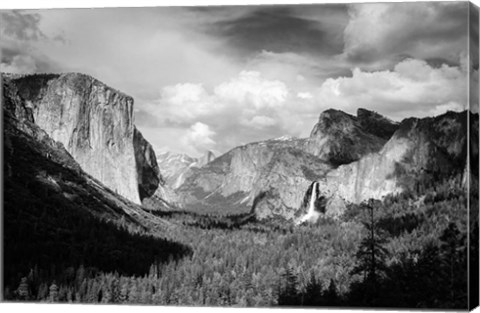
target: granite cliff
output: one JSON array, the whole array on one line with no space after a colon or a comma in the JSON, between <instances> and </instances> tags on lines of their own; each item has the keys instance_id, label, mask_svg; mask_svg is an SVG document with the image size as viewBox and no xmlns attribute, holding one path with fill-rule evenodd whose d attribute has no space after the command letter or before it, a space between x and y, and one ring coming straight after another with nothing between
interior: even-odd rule
<instances>
[{"instance_id":1,"label":"granite cliff","mask_svg":"<svg viewBox=\"0 0 480 313\"><path fill-rule=\"evenodd\" d=\"M32 110L26 106L24 100L19 95L16 84L7 77L2 77L3 92L2 103L3 113L4 149L5 208L9 210L30 210L36 214L47 207L52 207L62 214L90 214L102 220L106 220L134 228L145 230L153 226L157 227L161 225L167 226L166 222L146 212L139 206L115 193L100 181L86 172L66 149L63 144L53 139L34 122Z\"/></svg>"},{"instance_id":2,"label":"granite cliff","mask_svg":"<svg viewBox=\"0 0 480 313\"><path fill-rule=\"evenodd\" d=\"M30 119L42 129L54 140L60 142L85 171L114 191L139 205L141 198L149 195L158 185L160 180L153 152L150 146L135 129L133 121L133 99L118 91L87 75L74 73L56 74L14 75L2 74L3 80L8 82L4 87L11 93L15 94L28 112Z\"/></svg>"},{"instance_id":3,"label":"granite cliff","mask_svg":"<svg viewBox=\"0 0 480 313\"><path fill-rule=\"evenodd\" d=\"M306 146L306 151L318 157L322 160L336 165L347 164L357 160L367 154L379 151L394 132L396 130L397 124L374 112L363 109L358 109L357 117L338 110L330 109L321 113L318 123L314 127L308 140Z\"/></svg>"},{"instance_id":4,"label":"granite cliff","mask_svg":"<svg viewBox=\"0 0 480 313\"><path fill-rule=\"evenodd\" d=\"M325 196L330 197L334 196L339 197L346 202L358 203L370 198L379 199L389 194L399 193L411 187L420 180L433 182L465 172L467 157L467 111L461 113L449 112L435 117L422 119L412 118L406 119L401 122L397 130L379 152L367 155L355 162L340 166L326 175L320 182L320 188ZM472 144L472 150L478 151L478 143ZM471 119L478 121L478 114L472 114Z\"/></svg>"}]
</instances>

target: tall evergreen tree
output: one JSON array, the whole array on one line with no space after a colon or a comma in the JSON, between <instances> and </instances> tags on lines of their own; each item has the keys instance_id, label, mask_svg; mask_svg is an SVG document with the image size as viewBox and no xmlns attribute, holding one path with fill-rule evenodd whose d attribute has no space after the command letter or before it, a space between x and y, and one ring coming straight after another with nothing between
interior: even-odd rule
<instances>
[{"instance_id":1,"label":"tall evergreen tree","mask_svg":"<svg viewBox=\"0 0 480 313\"><path fill-rule=\"evenodd\" d=\"M363 274L362 288L363 292L363 304L370 306L374 306L378 303L379 291L379 285L380 281L385 275L386 267L385 263L387 251L384 245L386 243L385 234L378 225L378 211L380 208L380 201L371 200L361 203L361 207L363 214L363 219L362 223L367 231L367 235L362 241L356 255L358 262L351 274Z\"/></svg>"},{"instance_id":2,"label":"tall evergreen tree","mask_svg":"<svg viewBox=\"0 0 480 313\"><path fill-rule=\"evenodd\" d=\"M328 289L324 292L324 297L325 305L330 306L336 306L340 305L340 298L338 294L335 282L332 278L330 282Z\"/></svg>"},{"instance_id":3,"label":"tall evergreen tree","mask_svg":"<svg viewBox=\"0 0 480 313\"><path fill-rule=\"evenodd\" d=\"M26 276L21 279L21 281L18 288L17 289L17 294L20 300L29 300L29 288Z\"/></svg>"},{"instance_id":4,"label":"tall evergreen tree","mask_svg":"<svg viewBox=\"0 0 480 313\"><path fill-rule=\"evenodd\" d=\"M298 284L297 278L293 272L292 268L287 268L282 276L283 281L283 285L280 287L280 291L278 297L278 304L288 306L298 305L300 301L299 300L299 296L297 288Z\"/></svg>"},{"instance_id":5,"label":"tall evergreen tree","mask_svg":"<svg viewBox=\"0 0 480 313\"><path fill-rule=\"evenodd\" d=\"M52 302L58 302L59 299L59 295L58 291L59 291L58 287L54 281L49 288L49 301Z\"/></svg>"},{"instance_id":6,"label":"tall evergreen tree","mask_svg":"<svg viewBox=\"0 0 480 313\"><path fill-rule=\"evenodd\" d=\"M303 298L303 305L308 306L320 306L323 304L322 301L322 286L321 282L319 282L315 276L314 272L313 271L310 273L310 277L305 289L305 294Z\"/></svg>"},{"instance_id":7,"label":"tall evergreen tree","mask_svg":"<svg viewBox=\"0 0 480 313\"><path fill-rule=\"evenodd\" d=\"M446 298L449 303L448 307L463 307L467 305L467 296L468 278L466 237L458 229L457 225L454 223L450 223L440 237L441 243L441 276L443 285L447 287Z\"/></svg>"}]
</instances>

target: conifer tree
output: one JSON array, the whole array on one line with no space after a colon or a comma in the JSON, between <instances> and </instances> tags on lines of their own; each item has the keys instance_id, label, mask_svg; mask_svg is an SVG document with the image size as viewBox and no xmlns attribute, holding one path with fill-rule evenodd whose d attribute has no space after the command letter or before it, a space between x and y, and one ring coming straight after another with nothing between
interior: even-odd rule
<instances>
[{"instance_id":1,"label":"conifer tree","mask_svg":"<svg viewBox=\"0 0 480 313\"><path fill-rule=\"evenodd\" d=\"M456 307L466 305L467 299L467 278L468 280L467 263L466 240L465 235L460 233L456 224L451 222L440 237L441 243L441 276L443 279L443 283L447 288L447 294L446 296L451 306Z\"/></svg>"},{"instance_id":2,"label":"conifer tree","mask_svg":"<svg viewBox=\"0 0 480 313\"><path fill-rule=\"evenodd\" d=\"M364 217L362 222L367 231L367 235L362 241L356 255L358 262L351 274L363 273L363 281L362 286L364 297L363 301L364 301L366 305L373 306L377 303L379 292L378 288L380 279L384 276L386 268L385 263L387 252L383 245L386 243L385 236L378 225L377 211L378 211L380 202L372 199L361 204L361 208L363 209Z\"/></svg>"},{"instance_id":3,"label":"conifer tree","mask_svg":"<svg viewBox=\"0 0 480 313\"><path fill-rule=\"evenodd\" d=\"M324 300L326 305L329 306L338 306L340 303L340 299L338 295L336 285L334 280L332 279L331 278L330 283L328 288L324 293Z\"/></svg>"},{"instance_id":4,"label":"conifer tree","mask_svg":"<svg viewBox=\"0 0 480 313\"><path fill-rule=\"evenodd\" d=\"M305 289L305 294L304 298L303 305L310 306L318 306L322 305L322 287L321 283L317 280L313 271L310 273L310 277Z\"/></svg>"},{"instance_id":5,"label":"conifer tree","mask_svg":"<svg viewBox=\"0 0 480 313\"><path fill-rule=\"evenodd\" d=\"M29 300L29 288L26 276L21 279L21 281L18 288L17 287L17 292L19 299L24 300Z\"/></svg>"},{"instance_id":6,"label":"conifer tree","mask_svg":"<svg viewBox=\"0 0 480 313\"><path fill-rule=\"evenodd\" d=\"M58 302L58 287L54 281L50 286L49 289L49 301L52 302Z\"/></svg>"},{"instance_id":7,"label":"conifer tree","mask_svg":"<svg viewBox=\"0 0 480 313\"><path fill-rule=\"evenodd\" d=\"M298 293L297 289L298 285L297 277L293 273L292 268L287 268L282 276L284 285L280 287L278 299L278 305L286 305L290 306L293 305L297 305L299 301Z\"/></svg>"},{"instance_id":8,"label":"conifer tree","mask_svg":"<svg viewBox=\"0 0 480 313\"><path fill-rule=\"evenodd\" d=\"M122 284L119 296L119 302L121 303L125 303L128 299L128 285L126 282Z\"/></svg>"}]
</instances>

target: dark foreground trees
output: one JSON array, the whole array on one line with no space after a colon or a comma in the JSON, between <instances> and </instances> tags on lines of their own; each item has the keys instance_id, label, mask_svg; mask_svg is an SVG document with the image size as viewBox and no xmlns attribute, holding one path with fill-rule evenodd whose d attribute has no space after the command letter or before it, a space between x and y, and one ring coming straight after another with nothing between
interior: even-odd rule
<instances>
[{"instance_id":1,"label":"dark foreground trees","mask_svg":"<svg viewBox=\"0 0 480 313\"><path fill-rule=\"evenodd\" d=\"M160 304L165 305L252 306L289 306L342 307L359 306L427 308L453 308L464 309L466 305L466 227L460 218L462 207L461 197L439 197L439 203L428 197L421 208L409 208L411 200L399 197L391 200L389 204L372 202L350 209L351 217L340 221L322 220L317 224L292 227L278 223L247 221L228 227L213 218L203 218L196 224L194 215L176 214L164 217L177 225L183 225L176 237L179 242L188 243L193 253L154 264L151 253L141 253L134 239L130 250L129 236L118 233L107 225L100 224L96 227L86 220L87 231L77 218L70 221L59 220L45 212L45 221L51 221L51 225L64 224L65 228L49 228L42 240L58 239L59 244L35 251L35 255L17 253L18 267L9 283L10 299L45 301ZM76 227L80 227L78 235L84 234L82 241L94 245L103 240L118 242L111 248L90 250L100 257L104 254L118 259L113 267L99 267L100 262L81 265L86 259L75 258L75 262L68 261L68 245L61 244L68 238L77 238L67 234ZM8 211L10 221L17 221L19 228L7 230L19 238L28 234L29 229L35 229L34 220L29 218L33 211ZM122 270L120 264L134 261L138 267L138 272L132 274ZM52 268L34 263L45 257L62 264ZM148 247L161 247L149 239L145 242ZM35 232L44 231L40 223ZM129 253L121 255L123 245ZM164 247L156 252L167 251ZM57 236L54 231L62 230Z\"/></svg>"},{"instance_id":2,"label":"dark foreground trees","mask_svg":"<svg viewBox=\"0 0 480 313\"><path fill-rule=\"evenodd\" d=\"M423 238L417 232L421 225L425 225L426 217L405 219L389 216L385 219L385 205L378 201L367 201L356 208L355 218L362 221L364 232L363 238L358 246L355 258L355 265L349 274L351 283L348 292L340 294L335 286L335 280L331 279L328 285L320 283L321 277L311 273L308 283L303 285L298 282L301 272L296 278L288 268L284 273L278 298L278 305L295 306L299 305L308 306L375 307L406 308L466 309L468 304L468 296L467 292L468 282L467 251L467 236L465 224L459 219L449 222L440 230L435 230L438 235L426 233ZM425 242L416 249L408 249L394 255L391 251L396 248L393 244L404 238L411 237L415 233L417 237L416 241ZM403 222L395 227L389 224L399 220ZM478 229L478 223L473 223L472 229ZM415 228L405 220L418 224ZM419 219L424 221L418 225ZM475 234L470 238L475 240Z\"/></svg>"},{"instance_id":3,"label":"dark foreground trees","mask_svg":"<svg viewBox=\"0 0 480 313\"><path fill-rule=\"evenodd\" d=\"M447 308L466 309L467 303L467 282L468 276L466 258L466 241L464 235L460 234L456 225L452 222L443 232L439 243L428 243L422 251L408 255L399 256L398 261L384 268L384 277L377 276L375 281L367 276L359 282L352 284L350 291L346 298L349 305L365 307L371 306L384 307L425 308Z\"/></svg>"}]
</instances>

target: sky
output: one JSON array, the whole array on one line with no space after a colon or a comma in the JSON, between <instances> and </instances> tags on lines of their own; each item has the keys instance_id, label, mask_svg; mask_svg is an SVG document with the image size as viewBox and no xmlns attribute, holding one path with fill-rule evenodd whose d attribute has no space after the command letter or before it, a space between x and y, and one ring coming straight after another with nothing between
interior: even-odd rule
<instances>
[{"instance_id":1,"label":"sky","mask_svg":"<svg viewBox=\"0 0 480 313\"><path fill-rule=\"evenodd\" d=\"M407 3L390 3L291 5L76 9L4 10L0 12L1 71L20 73L49 72L79 72L88 74L135 98L135 123L157 153L168 151L198 156L209 150L219 154L246 143L284 136L308 137L322 110L333 108L354 114L358 108L371 109L397 121L410 116L422 117L442 114L448 110L463 111L467 104L468 71L472 71L478 85L478 60L468 59L468 4L464 2L411 2Z\"/></svg>"}]
</instances>

